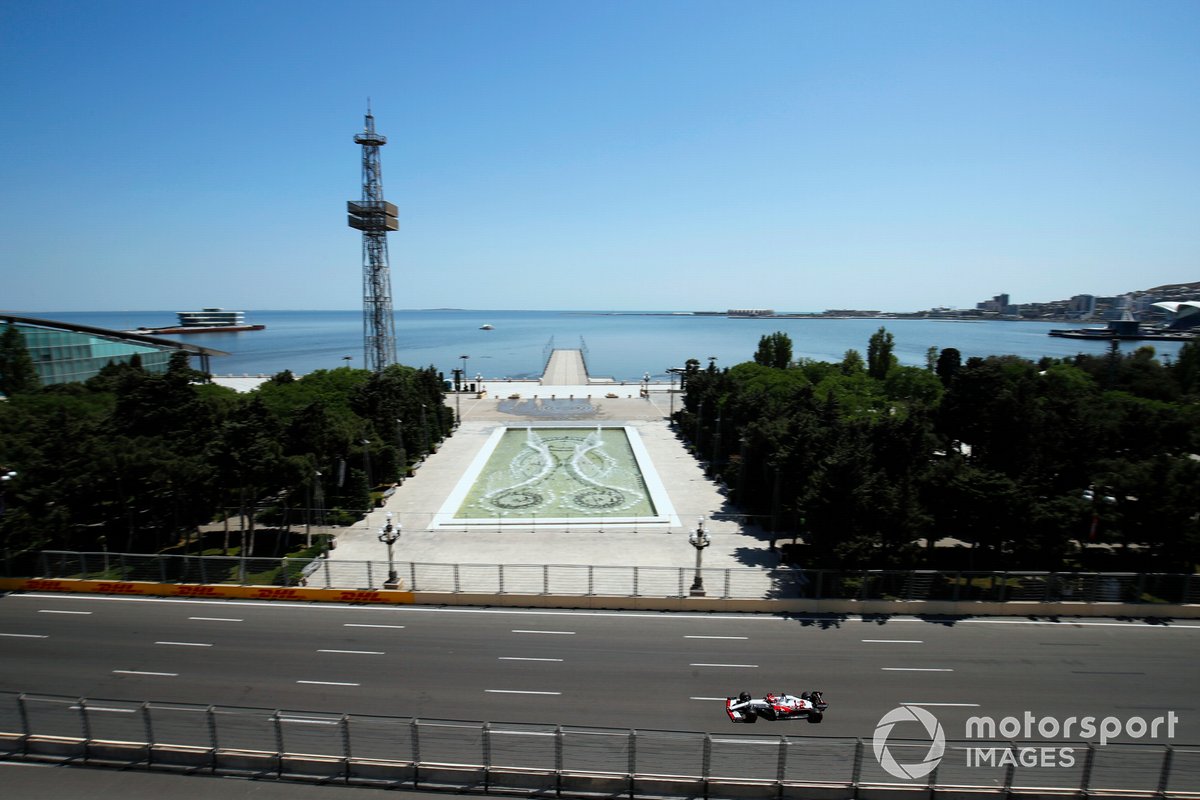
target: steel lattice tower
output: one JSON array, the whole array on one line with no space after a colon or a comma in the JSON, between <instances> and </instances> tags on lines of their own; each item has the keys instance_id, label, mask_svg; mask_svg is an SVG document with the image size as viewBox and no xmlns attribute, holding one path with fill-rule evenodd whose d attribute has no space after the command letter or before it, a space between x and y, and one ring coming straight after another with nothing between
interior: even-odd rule
<instances>
[{"instance_id":1,"label":"steel lattice tower","mask_svg":"<svg viewBox=\"0 0 1200 800\"><path fill-rule=\"evenodd\" d=\"M373 117L369 107L365 117L365 131L354 136L354 141L362 147L362 200L348 202L348 226L362 231L364 364L367 369L377 373L396 362L396 349L386 233L398 230L398 213L396 205L384 201L379 148L386 143L386 137L375 132Z\"/></svg>"}]
</instances>

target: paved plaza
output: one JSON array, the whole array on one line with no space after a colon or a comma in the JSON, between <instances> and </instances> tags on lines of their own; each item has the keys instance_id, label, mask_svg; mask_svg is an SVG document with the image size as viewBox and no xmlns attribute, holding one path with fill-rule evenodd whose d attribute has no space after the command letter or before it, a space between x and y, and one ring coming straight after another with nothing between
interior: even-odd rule
<instances>
[{"instance_id":1,"label":"paved plaza","mask_svg":"<svg viewBox=\"0 0 1200 800\"><path fill-rule=\"evenodd\" d=\"M769 549L770 535L720 516L736 512L668 424L671 396L665 385L656 386L643 398L641 384L550 386L535 381L517 382L486 382L480 395L447 396L448 406L461 405L462 424L422 466L394 492L383 507L340 535L332 559L346 561L385 561L386 549L377 537L389 511L404 527L395 551L396 561L453 564L532 564L687 567L694 564L695 550L688 544L688 533L695 529L698 518L703 515L713 544L704 552L704 568L777 566L779 557ZM637 430L679 519L679 526L624 527L574 523L571 527L515 526L486 530L431 529L432 520L497 427L553 424L559 422L578 424L626 425Z\"/></svg>"}]
</instances>

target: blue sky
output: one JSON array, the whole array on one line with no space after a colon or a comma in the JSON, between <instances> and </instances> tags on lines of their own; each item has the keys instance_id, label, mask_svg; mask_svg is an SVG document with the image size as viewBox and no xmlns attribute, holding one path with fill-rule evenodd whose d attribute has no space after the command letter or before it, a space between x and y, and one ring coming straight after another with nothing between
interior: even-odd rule
<instances>
[{"instance_id":1,"label":"blue sky","mask_svg":"<svg viewBox=\"0 0 1200 800\"><path fill-rule=\"evenodd\" d=\"M345 225L344 203L361 195L360 148L353 143L370 96L378 130L390 138L382 153L386 197L400 208L401 230L389 237L394 307L581 309L869 308L895 310L968 305L1004 291L1022 303L1200 280L1200 3L1189 1L729 2L698 0L355 2L212 0L200 3L41 0L0 4L0 308L25 311L192 308L360 308L361 237Z\"/></svg>"}]
</instances>

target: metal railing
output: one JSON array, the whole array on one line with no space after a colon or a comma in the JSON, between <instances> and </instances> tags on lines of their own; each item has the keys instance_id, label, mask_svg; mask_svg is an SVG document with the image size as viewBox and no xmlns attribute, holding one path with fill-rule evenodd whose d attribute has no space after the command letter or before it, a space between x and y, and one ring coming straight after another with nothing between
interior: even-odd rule
<instances>
[{"instance_id":1,"label":"metal railing","mask_svg":"<svg viewBox=\"0 0 1200 800\"><path fill-rule=\"evenodd\" d=\"M0 755L172 768L208 769L214 773L428 788L544 792L565 796L693 797L732 792L747 798L812 798L819 789L835 790L840 798L872 786L897 791L963 790L1008 796L1014 792L1043 790L1065 797L1085 797L1100 793L1117 796L1200 797L1200 745L1053 743L1056 762L1020 755L1028 751L1040 754L1048 742L949 741L939 765L926 777L904 781L885 772L869 739L796 735L759 735L446 720L162 702L144 702L8 692L0 694ZM917 764L930 754L930 741L887 739L885 746L898 764Z\"/></svg>"},{"instance_id":2,"label":"metal railing","mask_svg":"<svg viewBox=\"0 0 1200 800\"><path fill-rule=\"evenodd\" d=\"M782 568L702 568L706 596L721 599L805 599L1070 602L1095 603L1200 604L1200 575L1158 573L946 572L919 570L810 570ZM10 577L71 578L102 580L359 589L380 588L388 576L387 562L224 556L197 556L65 551L42 551L36 571L42 574ZM403 588L410 591L497 594L671 598L687 596L696 571L693 567L466 564L396 561L395 566Z\"/></svg>"}]
</instances>

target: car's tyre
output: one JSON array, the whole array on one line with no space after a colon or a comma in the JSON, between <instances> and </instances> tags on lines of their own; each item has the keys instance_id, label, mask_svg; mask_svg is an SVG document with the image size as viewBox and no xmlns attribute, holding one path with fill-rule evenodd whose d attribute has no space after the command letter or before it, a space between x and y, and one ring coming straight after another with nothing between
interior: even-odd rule
<instances>
[{"instance_id":1,"label":"car's tyre","mask_svg":"<svg viewBox=\"0 0 1200 800\"><path fill-rule=\"evenodd\" d=\"M744 712L745 718L744 722L750 724L756 723L758 718L756 713L752 710L748 710Z\"/></svg>"},{"instance_id":2,"label":"car's tyre","mask_svg":"<svg viewBox=\"0 0 1200 800\"><path fill-rule=\"evenodd\" d=\"M807 717L807 721L811 724L818 724L822 722L823 718L823 713L812 713Z\"/></svg>"}]
</instances>

